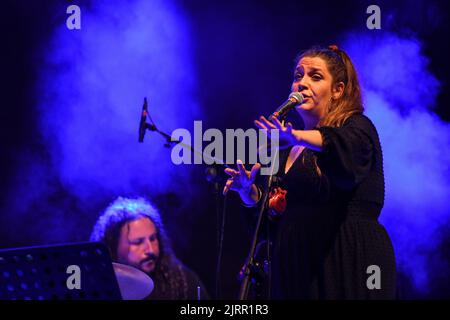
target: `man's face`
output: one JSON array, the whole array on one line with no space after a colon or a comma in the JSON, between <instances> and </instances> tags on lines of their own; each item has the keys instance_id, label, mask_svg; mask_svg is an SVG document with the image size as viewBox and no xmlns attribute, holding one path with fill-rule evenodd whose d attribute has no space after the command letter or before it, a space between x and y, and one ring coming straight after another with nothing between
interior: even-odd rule
<instances>
[{"instance_id":1,"label":"man's face","mask_svg":"<svg viewBox=\"0 0 450 320\"><path fill-rule=\"evenodd\" d=\"M154 271L160 252L157 231L153 222L149 218L143 217L127 223L123 225L120 232L120 236L118 244L118 250L117 254L119 263L126 264L137 268L148 274L152 273Z\"/></svg>"}]
</instances>

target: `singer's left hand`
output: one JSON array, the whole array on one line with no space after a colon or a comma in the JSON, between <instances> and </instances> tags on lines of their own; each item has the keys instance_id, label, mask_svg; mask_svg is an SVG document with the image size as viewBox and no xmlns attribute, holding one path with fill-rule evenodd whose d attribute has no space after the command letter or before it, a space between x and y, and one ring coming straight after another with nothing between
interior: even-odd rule
<instances>
[{"instance_id":1,"label":"singer's left hand","mask_svg":"<svg viewBox=\"0 0 450 320\"><path fill-rule=\"evenodd\" d=\"M287 123L286 125L282 124L278 119L274 117L270 121L263 116L262 115L259 119L254 121L255 125L259 128L264 130L270 139L271 137L271 130L278 129L279 131L279 146L283 149L295 145L299 143L299 139L297 135L298 130L294 130L291 123Z\"/></svg>"}]
</instances>

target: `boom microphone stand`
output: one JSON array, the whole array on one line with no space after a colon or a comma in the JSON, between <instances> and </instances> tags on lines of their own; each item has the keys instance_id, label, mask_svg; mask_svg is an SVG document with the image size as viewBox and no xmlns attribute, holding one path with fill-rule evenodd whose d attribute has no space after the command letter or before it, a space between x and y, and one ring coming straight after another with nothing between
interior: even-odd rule
<instances>
[{"instance_id":1,"label":"boom microphone stand","mask_svg":"<svg viewBox=\"0 0 450 320\"><path fill-rule=\"evenodd\" d=\"M148 112L147 98L144 98L144 102L139 129L139 143L143 142L146 130L154 131L160 134L166 141L164 145L165 147L169 148L177 144L179 144L185 148L209 160L212 164L207 167L205 171L206 179L209 182L213 184L216 207L217 225L217 237L218 253L216 271L216 298L218 298L220 293L220 276L224 230L226 214L226 195L223 200L222 216L220 216L221 209L220 184L223 180L223 172L224 168L229 166L225 164L223 160L214 157L210 157L195 149L194 147L174 138L168 134L158 129ZM147 115L152 123L147 123L146 119Z\"/></svg>"}]
</instances>

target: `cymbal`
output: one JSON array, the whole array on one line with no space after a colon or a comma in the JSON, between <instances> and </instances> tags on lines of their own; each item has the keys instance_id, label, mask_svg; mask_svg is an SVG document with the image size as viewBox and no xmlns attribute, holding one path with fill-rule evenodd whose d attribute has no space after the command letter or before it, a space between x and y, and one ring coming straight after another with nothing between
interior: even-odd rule
<instances>
[{"instance_id":1,"label":"cymbal","mask_svg":"<svg viewBox=\"0 0 450 320\"><path fill-rule=\"evenodd\" d=\"M112 262L115 273L119 286L123 300L139 300L143 299L149 295L153 291L154 285L153 281L147 274L140 270L131 266Z\"/></svg>"}]
</instances>

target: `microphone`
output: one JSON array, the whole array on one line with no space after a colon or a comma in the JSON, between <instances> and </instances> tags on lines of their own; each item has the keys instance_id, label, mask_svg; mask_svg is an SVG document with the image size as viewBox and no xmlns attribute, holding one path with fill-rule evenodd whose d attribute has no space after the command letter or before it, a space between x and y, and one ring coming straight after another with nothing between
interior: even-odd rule
<instances>
[{"instance_id":1,"label":"microphone","mask_svg":"<svg viewBox=\"0 0 450 320\"><path fill-rule=\"evenodd\" d=\"M142 112L141 117L139 128L139 137L138 141L141 143L143 142L146 129L147 125L146 126L147 108L147 100L145 96L144 101L143 108Z\"/></svg>"},{"instance_id":2,"label":"microphone","mask_svg":"<svg viewBox=\"0 0 450 320\"><path fill-rule=\"evenodd\" d=\"M281 119L284 119L289 111L290 111L296 106L302 103L304 99L303 95L299 92L292 92L289 96L289 97L281 106L277 108L277 110L270 115L269 119L273 118L273 117Z\"/></svg>"}]
</instances>

